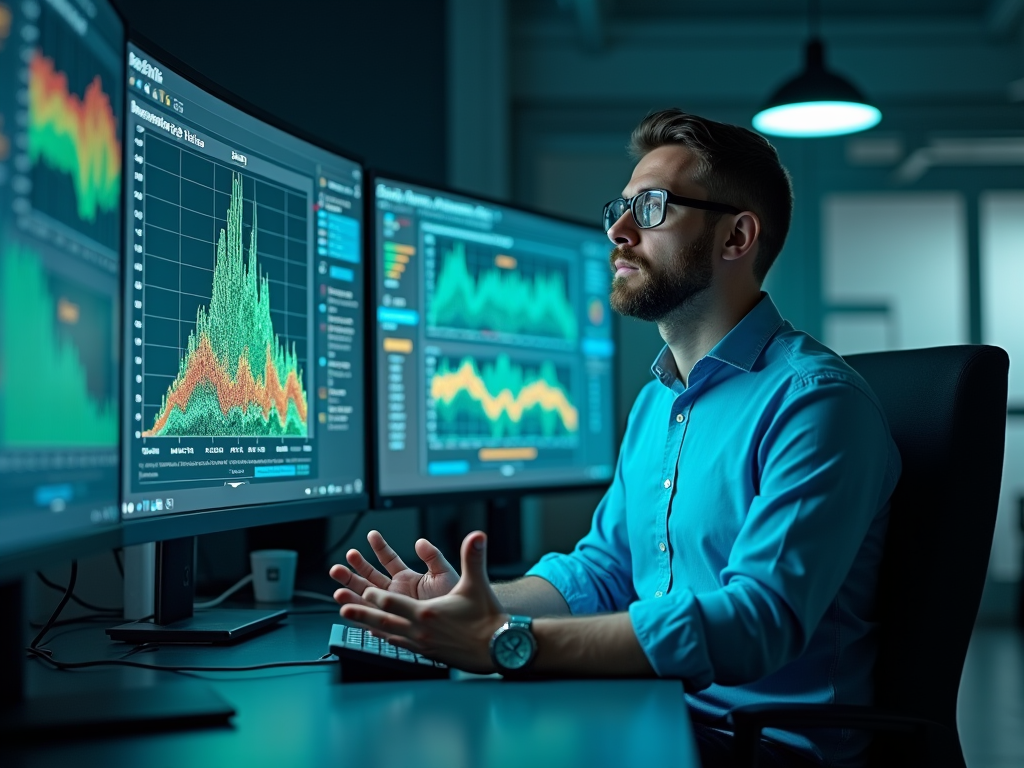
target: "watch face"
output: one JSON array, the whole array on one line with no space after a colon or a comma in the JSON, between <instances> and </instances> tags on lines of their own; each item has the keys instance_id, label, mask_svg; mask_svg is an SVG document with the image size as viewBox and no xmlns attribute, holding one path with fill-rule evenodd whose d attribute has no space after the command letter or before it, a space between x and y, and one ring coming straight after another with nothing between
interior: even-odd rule
<instances>
[{"instance_id":1,"label":"watch face","mask_svg":"<svg viewBox=\"0 0 1024 768\"><path fill-rule=\"evenodd\" d=\"M496 660L501 667L511 670L519 669L525 666L531 659L533 652L533 639L527 631L514 628L510 628L501 634L496 640L494 649Z\"/></svg>"}]
</instances>

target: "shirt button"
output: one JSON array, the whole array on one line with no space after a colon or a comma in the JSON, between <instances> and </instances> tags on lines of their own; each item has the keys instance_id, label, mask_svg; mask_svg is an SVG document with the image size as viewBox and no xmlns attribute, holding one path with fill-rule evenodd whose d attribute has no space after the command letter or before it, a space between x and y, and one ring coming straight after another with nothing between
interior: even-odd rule
<instances>
[{"instance_id":1,"label":"shirt button","mask_svg":"<svg viewBox=\"0 0 1024 768\"><path fill-rule=\"evenodd\" d=\"M677 423L681 423L683 422L685 417L682 413L678 414L677 413L676 419Z\"/></svg>"},{"instance_id":2,"label":"shirt button","mask_svg":"<svg viewBox=\"0 0 1024 768\"><path fill-rule=\"evenodd\" d=\"M669 489L671 487L672 483L671 479L665 479L663 483L663 485L665 489Z\"/></svg>"},{"instance_id":3,"label":"shirt button","mask_svg":"<svg viewBox=\"0 0 1024 768\"><path fill-rule=\"evenodd\" d=\"M663 596L663 592L659 590L655 592L655 597L658 598L662 597Z\"/></svg>"},{"instance_id":4,"label":"shirt button","mask_svg":"<svg viewBox=\"0 0 1024 768\"><path fill-rule=\"evenodd\" d=\"M660 551L665 552L667 548L665 543L663 542L659 542L659 547Z\"/></svg>"}]
</instances>

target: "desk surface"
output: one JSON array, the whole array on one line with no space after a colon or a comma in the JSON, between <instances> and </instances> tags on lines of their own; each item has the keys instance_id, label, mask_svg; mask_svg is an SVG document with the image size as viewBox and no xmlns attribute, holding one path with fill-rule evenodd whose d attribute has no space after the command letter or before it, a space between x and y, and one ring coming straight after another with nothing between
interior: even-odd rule
<instances>
[{"instance_id":1,"label":"desk surface","mask_svg":"<svg viewBox=\"0 0 1024 768\"><path fill-rule=\"evenodd\" d=\"M494 679L400 683L339 684L334 666L263 671L197 674L238 710L231 727L38 745L5 755L4 765L64 768L75 765L202 768L331 766L481 768L488 766L616 766L647 764L691 768L698 766L680 682L659 680L510 682ZM273 661L316 659L326 652L331 624L337 622L336 613L293 615L280 628L236 646L215 648L183 647L134 654L131 659L156 664L246 665ZM174 673L122 668L54 672L31 660L28 671L29 696L94 690L98 696L111 687L155 685L182 677ZM110 643L103 633L104 624L60 628L46 644L64 661L121 657L131 646Z\"/></svg>"}]
</instances>

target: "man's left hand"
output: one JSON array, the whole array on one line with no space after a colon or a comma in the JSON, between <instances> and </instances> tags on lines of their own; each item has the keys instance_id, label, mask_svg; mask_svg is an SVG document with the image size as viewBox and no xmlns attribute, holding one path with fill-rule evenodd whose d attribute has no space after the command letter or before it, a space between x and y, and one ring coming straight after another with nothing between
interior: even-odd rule
<instances>
[{"instance_id":1,"label":"man's left hand","mask_svg":"<svg viewBox=\"0 0 1024 768\"><path fill-rule=\"evenodd\" d=\"M456 668L476 673L489 673L495 671L489 648L491 637L508 619L489 582L486 572L486 535L479 530L466 535L461 547L462 572L458 583L447 595L427 600L418 600L376 588L367 588L362 595L362 600L354 593L348 595L349 590L340 590L335 599L342 603L341 616L370 630L373 634L398 646L427 656Z\"/></svg>"}]
</instances>

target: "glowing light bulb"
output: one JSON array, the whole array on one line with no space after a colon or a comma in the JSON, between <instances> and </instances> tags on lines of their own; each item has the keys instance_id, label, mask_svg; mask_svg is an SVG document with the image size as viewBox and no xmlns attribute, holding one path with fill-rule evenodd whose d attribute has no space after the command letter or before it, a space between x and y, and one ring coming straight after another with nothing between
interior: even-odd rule
<instances>
[{"instance_id":1,"label":"glowing light bulb","mask_svg":"<svg viewBox=\"0 0 1024 768\"><path fill-rule=\"evenodd\" d=\"M762 110L753 119L753 126L762 133L785 137L822 137L842 135L867 130L878 124L881 119L880 109L864 103L847 101L807 101L803 102L782 104Z\"/></svg>"}]
</instances>

